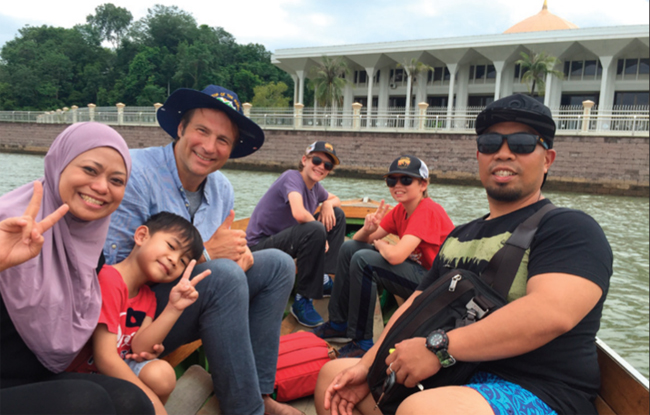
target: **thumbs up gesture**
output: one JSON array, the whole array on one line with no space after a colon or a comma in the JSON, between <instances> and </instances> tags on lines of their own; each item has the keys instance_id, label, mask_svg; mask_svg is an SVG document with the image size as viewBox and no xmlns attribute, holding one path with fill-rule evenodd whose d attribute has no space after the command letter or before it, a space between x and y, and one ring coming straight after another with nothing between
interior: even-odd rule
<instances>
[{"instance_id":1,"label":"thumbs up gesture","mask_svg":"<svg viewBox=\"0 0 650 415\"><path fill-rule=\"evenodd\" d=\"M230 259L238 262L247 251L246 233L241 230L234 230L230 229L235 217L235 213L232 209L229 215L211 237L208 241L205 242L205 247L211 259L222 258Z\"/></svg>"}]
</instances>

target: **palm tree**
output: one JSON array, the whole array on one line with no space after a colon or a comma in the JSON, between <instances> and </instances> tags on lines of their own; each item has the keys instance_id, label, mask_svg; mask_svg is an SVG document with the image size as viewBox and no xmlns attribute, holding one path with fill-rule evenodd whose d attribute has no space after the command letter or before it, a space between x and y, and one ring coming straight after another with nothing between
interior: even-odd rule
<instances>
[{"instance_id":1,"label":"palm tree","mask_svg":"<svg viewBox=\"0 0 650 415\"><path fill-rule=\"evenodd\" d=\"M342 57L337 57L331 58L327 56L322 56L321 64L311 69L311 80L315 90L315 95L317 103L323 107L332 107L334 110L338 105L342 105L343 95L343 90L347 82L346 78L349 74L350 70L347 64Z\"/></svg>"},{"instance_id":2,"label":"palm tree","mask_svg":"<svg viewBox=\"0 0 650 415\"><path fill-rule=\"evenodd\" d=\"M434 68L414 58L409 61L405 59L403 63L398 63L397 66L404 68L407 75L407 93L405 109L406 120L405 127L409 126L408 120L410 113L410 108L411 98L413 91L414 84L419 83L418 79L420 75L425 74L430 70L433 72Z\"/></svg>"},{"instance_id":3,"label":"palm tree","mask_svg":"<svg viewBox=\"0 0 650 415\"><path fill-rule=\"evenodd\" d=\"M548 74L551 74L561 80L565 75L560 71L552 69L561 61L559 59L544 52L529 55L524 52L520 52L522 59L517 60L515 63L520 66L522 72L521 81L529 85L530 96L535 96L535 90L538 85L539 95L543 95L545 91L545 81Z\"/></svg>"}]
</instances>

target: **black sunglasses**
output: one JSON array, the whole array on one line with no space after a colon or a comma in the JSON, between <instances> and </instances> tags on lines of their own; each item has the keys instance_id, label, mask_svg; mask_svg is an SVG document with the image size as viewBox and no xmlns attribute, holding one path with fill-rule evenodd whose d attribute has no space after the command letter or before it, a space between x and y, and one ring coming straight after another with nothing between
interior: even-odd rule
<instances>
[{"instance_id":1,"label":"black sunglasses","mask_svg":"<svg viewBox=\"0 0 650 415\"><path fill-rule=\"evenodd\" d=\"M325 169L325 170L330 171L332 170L334 166L332 162L328 161L325 161L318 156L314 156L310 159L312 159L312 163L316 166L319 166L322 162Z\"/></svg>"},{"instance_id":2,"label":"black sunglasses","mask_svg":"<svg viewBox=\"0 0 650 415\"><path fill-rule=\"evenodd\" d=\"M386 183L388 187L392 187L396 186L397 182L401 182L402 185L407 186L411 185L413 182L414 178L410 176L398 176L400 177L393 176L389 176L385 178Z\"/></svg>"},{"instance_id":3,"label":"black sunglasses","mask_svg":"<svg viewBox=\"0 0 650 415\"><path fill-rule=\"evenodd\" d=\"M538 142L548 150L548 146L544 138L534 134L521 132L506 135L492 132L480 135L477 138L478 151L483 154L492 154L498 152L502 145L505 138L510 150L516 154L529 154L534 151Z\"/></svg>"}]
</instances>

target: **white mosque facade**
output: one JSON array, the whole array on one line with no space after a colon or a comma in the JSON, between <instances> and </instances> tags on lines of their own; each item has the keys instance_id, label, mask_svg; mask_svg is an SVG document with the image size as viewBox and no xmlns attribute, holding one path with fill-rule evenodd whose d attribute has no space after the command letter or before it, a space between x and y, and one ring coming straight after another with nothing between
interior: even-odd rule
<instances>
[{"instance_id":1,"label":"white mosque facade","mask_svg":"<svg viewBox=\"0 0 650 415\"><path fill-rule=\"evenodd\" d=\"M515 62L521 58L520 52L533 53L545 52L558 58L561 63L555 68L565 74L562 79L548 75L542 100L551 108L580 105L586 100L594 101L599 109L626 106L647 106L649 86L649 25L581 28L549 12L545 1L541 12L515 25L502 34L308 48L280 49L273 56L273 63L294 78L294 103L304 103L305 82L311 68L318 64L323 56L344 58L351 71L344 93L343 108L349 109L354 101L363 104L364 111L383 112L392 107L406 107L408 78L400 64L416 59L435 69L420 77L413 87L412 102L407 106L414 108L416 103L425 102L432 107L446 107L448 111L458 108L481 107L501 97L519 92L528 93L528 86L521 82L521 71Z\"/></svg>"}]
</instances>

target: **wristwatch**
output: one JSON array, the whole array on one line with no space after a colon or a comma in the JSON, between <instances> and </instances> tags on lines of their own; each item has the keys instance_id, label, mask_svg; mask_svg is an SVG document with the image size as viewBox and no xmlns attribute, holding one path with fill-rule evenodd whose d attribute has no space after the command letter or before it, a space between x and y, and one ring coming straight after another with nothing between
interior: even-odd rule
<instances>
[{"instance_id":1,"label":"wristwatch","mask_svg":"<svg viewBox=\"0 0 650 415\"><path fill-rule=\"evenodd\" d=\"M438 358L442 367L445 368L452 366L456 363L456 359L448 353L449 339L444 330L439 329L430 333L426 339L426 345L427 349L434 353Z\"/></svg>"}]
</instances>

